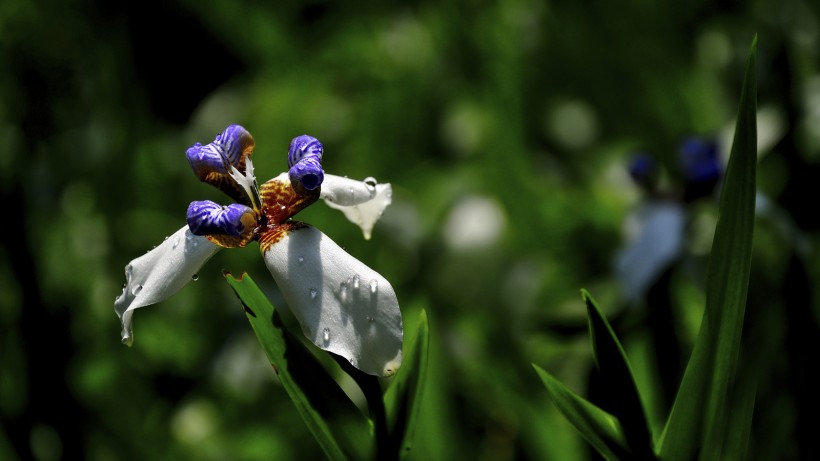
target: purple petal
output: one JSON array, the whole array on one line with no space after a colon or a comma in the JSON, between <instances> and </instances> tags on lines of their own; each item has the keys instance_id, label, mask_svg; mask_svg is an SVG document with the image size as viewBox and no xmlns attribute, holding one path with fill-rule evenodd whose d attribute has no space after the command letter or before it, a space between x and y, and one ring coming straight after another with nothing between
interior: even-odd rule
<instances>
[{"instance_id":1,"label":"purple petal","mask_svg":"<svg viewBox=\"0 0 820 461\"><path fill-rule=\"evenodd\" d=\"M218 134L213 142L206 145L196 144L187 149L186 155L193 170L201 177L200 172L215 172L226 174L230 171L229 164L239 168L241 164L243 149L243 145L251 135L246 129L239 125L231 125L222 132Z\"/></svg>"},{"instance_id":2,"label":"purple petal","mask_svg":"<svg viewBox=\"0 0 820 461\"><path fill-rule=\"evenodd\" d=\"M320 186L324 179L324 173L321 166L320 160L312 156L303 158L291 167L288 173L292 185L300 184L307 190L314 190Z\"/></svg>"},{"instance_id":3,"label":"purple petal","mask_svg":"<svg viewBox=\"0 0 820 461\"><path fill-rule=\"evenodd\" d=\"M288 157L288 164L289 168L292 167L301 160L306 157L315 157L320 163L323 155L323 147L321 143L317 138L307 135L301 135L292 140L289 148Z\"/></svg>"},{"instance_id":4,"label":"purple petal","mask_svg":"<svg viewBox=\"0 0 820 461\"><path fill-rule=\"evenodd\" d=\"M222 206L212 201L194 201L189 205L187 213L187 220L189 228L194 235L210 235L217 234L222 235L239 236L255 223L256 219L253 210L245 205L237 204Z\"/></svg>"}]
</instances>

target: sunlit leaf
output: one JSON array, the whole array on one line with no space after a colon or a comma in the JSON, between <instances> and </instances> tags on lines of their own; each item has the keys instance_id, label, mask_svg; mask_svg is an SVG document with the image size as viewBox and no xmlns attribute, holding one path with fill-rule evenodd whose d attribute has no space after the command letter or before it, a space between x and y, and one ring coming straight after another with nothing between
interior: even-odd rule
<instances>
[{"instance_id":1,"label":"sunlit leaf","mask_svg":"<svg viewBox=\"0 0 820 461\"><path fill-rule=\"evenodd\" d=\"M244 306L246 315L258 339L284 387L305 423L330 460L370 459L373 443L369 431L369 423L323 367L301 342L286 330L278 314L264 294L247 274L238 278L226 273L226 279Z\"/></svg>"},{"instance_id":2,"label":"sunlit leaf","mask_svg":"<svg viewBox=\"0 0 820 461\"><path fill-rule=\"evenodd\" d=\"M551 399L561 412L588 442L603 456L609 460L625 460L633 458L627 447L623 432L616 418L573 392L537 365L533 364L533 367L543 382Z\"/></svg>"},{"instance_id":3,"label":"sunlit leaf","mask_svg":"<svg viewBox=\"0 0 820 461\"><path fill-rule=\"evenodd\" d=\"M622 346L594 299L586 290L582 290L582 296L587 306L590 332L597 366L599 370L613 410L623 429L623 433L631 452L639 459L654 459L653 443L645 412L640 398L632 371Z\"/></svg>"},{"instance_id":4,"label":"sunlit leaf","mask_svg":"<svg viewBox=\"0 0 820 461\"><path fill-rule=\"evenodd\" d=\"M427 369L429 336L428 323L426 311L422 310L418 321L416 337L406 350L407 354L401 367L386 393L384 398L387 410L388 423L392 445L399 450L399 455L403 457L410 451L423 395L423 391L427 376Z\"/></svg>"},{"instance_id":5,"label":"sunlit leaf","mask_svg":"<svg viewBox=\"0 0 820 461\"><path fill-rule=\"evenodd\" d=\"M749 279L754 222L756 167L756 56L757 38L752 44L746 70L734 140L720 198L719 215L706 277L706 307L699 334L665 430L660 455L667 460L719 459L727 433L731 402L735 402L733 380L737 367Z\"/></svg>"}]
</instances>

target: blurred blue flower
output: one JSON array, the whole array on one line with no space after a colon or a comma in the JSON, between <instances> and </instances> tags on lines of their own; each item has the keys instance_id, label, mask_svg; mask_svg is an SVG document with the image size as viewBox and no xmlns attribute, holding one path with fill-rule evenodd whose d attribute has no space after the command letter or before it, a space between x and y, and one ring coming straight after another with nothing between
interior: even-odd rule
<instances>
[{"instance_id":1,"label":"blurred blue flower","mask_svg":"<svg viewBox=\"0 0 820 461\"><path fill-rule=\"evenodd\" d=\"M636 154L631 158L628 169L630 175L634 182L643 188L648 191L653 191L656 187L659 174L659 170L657 162L654 157L647 153L642 152Z\"/></svg>"},{"instance_id":2,"label":"blurred blue flower","mask_svg":"<svg viewBox=\"0 0 820 461\"><path fill-rule=\"evenodd\" d=\"M718 154L718 143L714 140L691 137L683 140L678 150L678 163L684 183L684 201L689 202L712 194L720 180L722 176L722 166Z\"/></svg>"}]
</instances>

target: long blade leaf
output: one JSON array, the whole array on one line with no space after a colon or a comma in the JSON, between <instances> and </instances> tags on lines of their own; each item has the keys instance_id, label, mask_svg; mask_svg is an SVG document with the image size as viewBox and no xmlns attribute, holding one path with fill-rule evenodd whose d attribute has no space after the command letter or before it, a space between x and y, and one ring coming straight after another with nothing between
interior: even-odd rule
<instances>
[{"instance_id":1,"label":"long blade leaf","mask_svg":"<svg viewBox=\"0 0 820 461\"><path fill-rule=\"evenodd\" d=\"M561 412L588 442L605 458L609 460L626 460L634 458L627 448L626 442L621 428L616 418L573 392L543 369L533 363L533 367L543 382L551 399Z\"/></svg>"},{"instance_id":2,"label":"long blade leaf","mask_svg":"<svg viewBox=\"0 0 820 461\"><path fill-rule=\"evenodd\" d=\"M391 444L399 450L400 458L406 456L410 451L422 400L424 387L427 380L427 369L429 338L428 321L426 311L422 310L419 317L416 335L413 343L409 346L407 355L402 366L385 394L385 400L388 416L388 423L390 430Z\"/></svg>"},{"instance_id":3,"label":"long blade leaf","mask_svg":"<svg viewBox=\"0 0 820 461\"><path fill-rule=\"evenodd\" d=\"M582 296L587 306L590 332L597 366L605 383L614 414L621 424L627 443L635 457L639 459L651 459L655 458L652 438L645 413L635 381L632 370L622 346L609 323L592 297L586 290L582 290Z\"/></svg>"},{"instance_id":4,"label":"long blade leaf","mask_svg":"<svg viewBox=\"0 0 820 461\"><path fill-rule=\"evenodd\" d=\"M731 385L737 366L749 279L754 221L757 140L756 129L756 56L757 38L755 38L748 59L733 145L721 193L719 215L706 276L706 307L699 334L666 427L661 449L661 457L670 460L691 460L700 454L720 457L720 446L725 439L730 402L734 402Z\"/></svg>"},{"instance_id":5,"label":"long blade leaf","mask_svg":"<svg viewBox=\"0 0 820 461\"><path fill-rule=\"evenodd\" d=\"M329 459L333 460L358 459L369 459L372 455L373 442L369 433L369 425L366 419L312 354L306 349L302 343L285 329L279 316L265 295L248 275L244 274L238 279L226 273L226 279L244 306L246 315L260 343L263 347L281 382L305 423Z\"/></svg>"}]
</instances>

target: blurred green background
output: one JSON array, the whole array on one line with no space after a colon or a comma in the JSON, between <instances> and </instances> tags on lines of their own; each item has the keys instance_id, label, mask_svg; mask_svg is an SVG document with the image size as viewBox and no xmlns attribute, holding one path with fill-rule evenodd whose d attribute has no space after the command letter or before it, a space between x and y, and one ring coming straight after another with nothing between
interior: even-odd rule
<instances>
[{"instance_id":1,"label":"blurred green background","mask_svg":"<svg viewBox=\"0 0 820 461\"><path fill-rule=\"evenodd\" d=\"M750 454L753 459L817 459L817 382L810 379L820 345L818 310L820 217L815 209L820 175L820 9L816 3L796 0L657 2L430 1L371 4L364 2L121 2L4 0L0 5L0 195L5 208L0 251L0 459L179 460L317 459L323 456L269 366L221 271L248 272L282 304L255 246L220 253L204 267L198 279L173 298L136 314L134 348L121 346L113 301L124 281L123 266L183 225L189 201L228 199L192 176L183 153L194 142L208 142L231 122L244 125L255 136L257 176L263 181L285 170L289 139L306 132L325 143L325 172L393 183L394 200L368 242L341 214L319 203L300 214L394 284L408 323L423 307L431 318L431 369L412 459L590 459L593 454L553 406L529 363L535 362L595 402L596 383L579 288L588 288L612 318L632 361L657 437L698 327L703 302L702 279L715 219L714 196L686 205L690 223L684 255L661 276L644 301L628 303L612 265L625 243L625 221L646 197L626 173L630 156L638 151L651 152L665 168L664 190L681 187L675 159L680 140L693 135L717 138L726 157L749 43L759 33L759 189L770 206L758 218L748 310L759 320L746 324L747 355L759 380ZM676 339L670 347L660 347L652 309L663 309Z\"/></svg>"}]
</instances>

